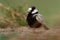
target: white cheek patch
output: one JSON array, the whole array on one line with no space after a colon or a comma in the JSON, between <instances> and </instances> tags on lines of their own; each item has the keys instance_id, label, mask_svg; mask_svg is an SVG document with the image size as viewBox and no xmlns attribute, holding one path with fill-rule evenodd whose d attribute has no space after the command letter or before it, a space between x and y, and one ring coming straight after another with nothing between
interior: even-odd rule
<instances>
[{"instance_id":1,"label":"white cheek patch","mask_svg":"<svg viewBox=\"0 0 60 40\"><path fill-rule=\"evenodd\" d=\"M28 11L29 12L33 9L31 8L29 8Z\"/></svg>"},{"instance_id":2,"label":"white cheek patch","mask_svg":"<svg viewBox=\"0 0 60 40\"><path fill-rule=\"evenodd\" d=\"M33 14L39 11L36 9L31 13Z\"/></svg>"}]
</instances>

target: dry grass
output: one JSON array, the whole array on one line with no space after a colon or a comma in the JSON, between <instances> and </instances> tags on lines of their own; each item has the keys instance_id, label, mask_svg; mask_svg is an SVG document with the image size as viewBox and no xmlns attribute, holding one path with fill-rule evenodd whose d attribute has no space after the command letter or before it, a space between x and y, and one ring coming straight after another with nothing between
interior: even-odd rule
<instances>
[{"instance_id":1,"label":"dry grass","mask_svg":"<svg viewBox=\"0 0 60 40\"><path fill-rule=\"evenodd\" d=\"M8 6L5 6L4 4L0 3L0 8L1 8L1 11L3 9L3 10L7 10L8 13L8 15L5 17L3 16L4 14L2 14L0 13L1 16L0 16L0 21L2 22L1 24L4 25L4 27L1 26L0 27L4 28L5 27L13 25L14 26L26 25L22 23L23 22L25 23L25 18L26 18L26 15L25 12L22 13L22 12L19 12L18 8L14 9ZM21 7L21 6L18 6L18 7ZM6 24L4 25L4 24ZM5 26L6 25L6 26Z\"/></svg>"}]
</instances>

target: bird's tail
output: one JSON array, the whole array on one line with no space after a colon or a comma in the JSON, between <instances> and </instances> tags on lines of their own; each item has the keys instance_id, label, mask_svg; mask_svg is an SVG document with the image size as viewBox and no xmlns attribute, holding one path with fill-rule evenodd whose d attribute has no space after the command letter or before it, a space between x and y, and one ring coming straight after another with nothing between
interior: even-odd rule
<instances>
[{"instance_id":1,"label":"bird's tail","mask_svg":"<svg viewBox=\"0 0 60 40\"><path fill-rule=\"evenodd\" d=\"M44 28L44 29L49 30L49 28L44 24L42 24Z\"/></svg>"}]
</instances>

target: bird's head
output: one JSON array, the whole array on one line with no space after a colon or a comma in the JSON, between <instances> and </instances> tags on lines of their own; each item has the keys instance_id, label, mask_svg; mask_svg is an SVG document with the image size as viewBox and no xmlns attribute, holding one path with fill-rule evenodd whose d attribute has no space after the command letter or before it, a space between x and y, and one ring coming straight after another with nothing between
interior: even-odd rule
<instances>
[{"instance_id":1,"label":"bird's head","mask_svg":"<svg viewBox=\"0 0 60 40\"><path fill-rule=\"evenodd\" d=\"M38 11L35 6L31 6L33 7L28 8L28 13L33 14L37 14L38 12Z\"/></svg>"}]
</instances>

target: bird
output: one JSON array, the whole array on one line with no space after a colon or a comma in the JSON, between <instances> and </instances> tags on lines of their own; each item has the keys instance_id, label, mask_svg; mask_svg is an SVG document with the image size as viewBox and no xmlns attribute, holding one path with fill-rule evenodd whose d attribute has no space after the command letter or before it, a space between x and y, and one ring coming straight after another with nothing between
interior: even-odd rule
<instances>
[{"instance_id":1,"label":"bird","mask_svg":"<svg viewBox=\"0 0 60 40\"><path fill-rule=\"evenodd\" d=\"M28 8L27 12L27 16L26 20L28 24L31 28L39 28L43 25L45 29L50 29L45 25L43 23L43 18L41 14L37 12L39 11L38 10L35 6L31 6L33 7Z\"/></svg>"}]
</instances>

